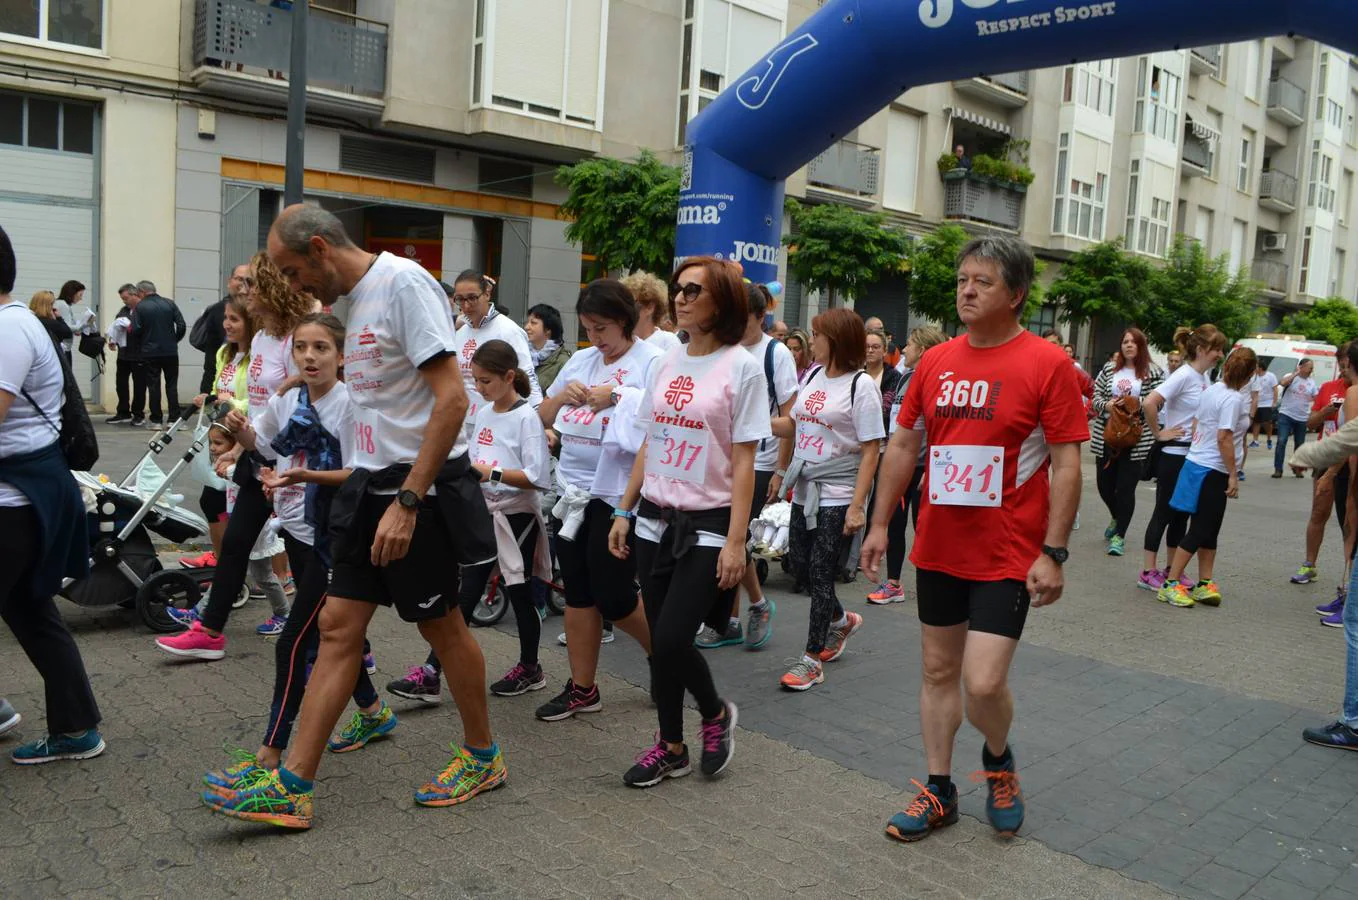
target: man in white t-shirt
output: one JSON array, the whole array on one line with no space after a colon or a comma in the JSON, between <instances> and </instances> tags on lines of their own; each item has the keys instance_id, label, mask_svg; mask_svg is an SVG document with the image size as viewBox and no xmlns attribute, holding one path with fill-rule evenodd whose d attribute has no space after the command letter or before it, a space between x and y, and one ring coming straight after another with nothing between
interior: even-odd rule
<instances>
[{"instance_id":1,"label":"man in white t-shirt","mask_svg":"<svg viewBox=\"0 0 1358 900\"><path fill-rule=\"evenodd\" d=\"M1306 438L1307 422L1315 398L1319 392L1319 387L1312 378L1313 362L1309 359L1303 359L1295 371L1284 376L1280 382L1282 393L1278 404L1276 417L1278 443L1274 458L1274 478L1281 478L1283 473L1283 461L1286 455L1285 446L1290 436L1294 443L1294 450L1301 447ZM1298 470L1296 476L1301 477L1302 473Z\"/></svg>"},{"instance_id":2,"label":"man in white t-shirt","mask_svg":"<svg viewBox=\"0 0 1358 900\"><path fill-rule=\"evenodd\" d=\"M416 623L442 661L466 734L447 768L414 794L416 802L428 806L456 805L505 782L506 770L488 722L484 660L457 607L457 562L474 563L470 552L495 554L489 516L469 461L462 426L468 403L458 365L450 308L439 283L415 262L385 253L371 254L354 245L337 218L316 206L294 205L284 210L269 232L268 254L295 291L306 290L328 306L347 296L348 318L344 360L346 381L353 404L353 458L343 461L354 473L334 498L330 521L334 562L328 596L320 618L321 648L307 687L286 765L238 789L203 796L211 809L235 817L299 829L311 827L315 774L327 739L352 693L368 624L378 605L394 606L403 620Z\"/></svg>"},{"instance_id":3,"label":"man in white t-shirt","mask_svg":"<svg viewBox=\"0 0 1358 900\"><path fill-rule=\"evenodd\" d=\"M1261 429L1266 435L1267 449L1273 449L1273 435L1279 382L1276 376L1266 368L1265 364L1261 361L1256 372L1258 387L1258 405L1252 425L1250 448L1258 448Z\"/></svg>"}]
</instances>

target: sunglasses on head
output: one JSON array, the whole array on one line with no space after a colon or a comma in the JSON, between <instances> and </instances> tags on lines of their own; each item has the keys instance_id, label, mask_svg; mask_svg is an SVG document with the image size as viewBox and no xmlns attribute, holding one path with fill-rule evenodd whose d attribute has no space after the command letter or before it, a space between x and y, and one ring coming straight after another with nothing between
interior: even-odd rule
<instances>
[{"instance_id":1,"label":"sunglasses on head","mask_svg":"<svg viewBox=\"0 0 1358 900\"><path fill-rule=\"evenodd\" d=\"M701 284L697 282L692 282L682 285L677 282L673 282L669 285L671 297L677 297L681 294L689 301L696 299L702 292L703 288Z\"/></svg>"}]
</instances>

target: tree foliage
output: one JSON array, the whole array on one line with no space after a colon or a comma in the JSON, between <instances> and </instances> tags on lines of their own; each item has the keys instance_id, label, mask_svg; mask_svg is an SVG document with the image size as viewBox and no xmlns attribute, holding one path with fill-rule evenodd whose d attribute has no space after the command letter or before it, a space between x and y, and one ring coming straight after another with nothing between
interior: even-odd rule
<instances>
[{"instance_id":1,"label":"tree foliage","mask_svg":"<svg viewBox=\"0 0 1358 900\"><path fill-rule=\"evenodd\" d=\"M1167 351L1172 345L1174 332L1178 327L1212 323L1232 341L1255 330L1261 318L1261 310L1254 302L1258 285L1243 272L1231 272L1227 255L1209 258L1199 242L1180 236L1175 237L1163 268L1155 270L1150 281L1146 307L1138 321L1152 344Z\"/></svg>"},{"instance_id":2,"label":"tree foliage","mask_svg":"<svg viewBox=\"0 0 1358 900\"><path fill-rule=\"evenodd\" d=\"M884 214L862 212L849 207L832 204L803 205L789 198L787 208L794 224L795 233L783 236L783 243L789 247L787 266L790 276L809 289L828 291L832 302L836 296L857 297L864 288L903 268L909 241L900 231L886 226Z\"/></svg>"},{"instance_id":3,"label":"tree foliage","mask_svg":"<svg viewBox=\"0 0 1358 900\"><path fill-rule=\"evenodd\" d=\"M944 325L956 325L960 321L956 313L957 271L958 255L971 237L961 226L946 223L915 243L910 252L911 283L910 288L910 306L913 313L925 316ZM1022 319L1026 320L1043 304L1044 290L1035 277L1026 302ZM1040 275L1044 267L1039 259L1034 273Z\"/></svg>"},{"instance_id":4,"label":"tree foliage","mask_svg":"<svg viewBox=\"0 0 1358 900\"><path fill-rule=\"evenodd\" d=\"M1048 294L1060 302L1062 321L1083 324L1097 318L1141 322L1146 306L1149 286L1154 269L1146 259L1123 251L1121 238L1114 241L1100 243L1074 254L1063 265L1059 277L1048 287Z\"/></svg>"},{"instance_id":5,"label":"tree foliage","mask_svg":"<svg viewBox=\"0 0 1358 900\"><path fill-rule=\"evenodd\" d=\"M593 157L558 169L555 178L569 193L560 210L574 220L565 229L566 237L596 255L601 268L606 271L640 270L667 273L672 266L679 195L680 173L678 168L663 164L651 151L643 150L635 161Z\"/></svg>"},{"instance_id":6,"label":"tree foliage","mask_svg":"<svg viewBox=\"0 0 1358 900\"><path fill-rule=\"evenodd\" d=\"M1358 307L1340 296L1316 301L1313 307L1290 315L1283 320L1281 327L1284 333L1305 335L1309 340L1326 342L1338 347L1358 336Z\"/></svg>"}]
</instances>

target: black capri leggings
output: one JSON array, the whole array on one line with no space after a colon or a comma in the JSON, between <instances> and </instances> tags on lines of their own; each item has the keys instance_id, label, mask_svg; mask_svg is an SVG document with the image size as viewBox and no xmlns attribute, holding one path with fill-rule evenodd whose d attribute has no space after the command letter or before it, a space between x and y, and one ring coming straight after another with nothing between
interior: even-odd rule
<instances>
[{"instance_id":1,"label":"black capri leggings","mask_svg":"<svg viewBox=\"0 0 1358 900\"><path fill-rule=\"evenodd\" d=\"M262 487L251 471L240 477L236 502L228 520L207 606L202 618L203 627L221 633L230 615L233 601L237 598L244 583L251 550L261 530L270 518L271 506L264 496ZM237 462L238 467L252 467L253 463L246 457Z\"/></svg>"},{"instance_id":2,"label":"black capri leggings","mask_svg":"<svg viewBox=\"0 0 1358 900\"><path fill-rule=\"evenodd\" d=\"M1196 512L1191 514L1189 527L1178 548L1192 554L1200 549L1215 550L1228 502L1226 492L1229 482L1228 474L1211 470L1204 477L1201 487Z\"/></svg>"},{"instance_id":3,"label":"black capri leggings","mask_svg":"<svg viewBox=\"0 0 1358 900\"><path fill-rule=\"evenodd\" d=\"M1116 536L1125 537L1135 510L1136 494L1142 462L1132 459L1130 451L1123 451L1113 458L1103 457L1098 459L1096 465L1096 479L1098 492L1115 524Z\"/></svg>"},{"instance_id":4,"label":"black capri leggings","mask_svg":"<svg viewBox=\"0 0 1358 900\"><path fill-rule=\"evenodd\" d=\"M1169 504L1174 492L1179 474L1187 456L1160 452L1156 475L1156 505L1145 532L1144 548L1147 553L1158 553L1162 536L1171 551L1180 546L1188 525L1188 515L1171 508Z\"/></svg>"},{"instance_id":5,"label":"black capri leggings","mask_svg":"<svg viewBox=\"0 0 1358 900\"><path fill-rule=\"evenodd\" d=\"M806 655L814 657L824 649L831 623L844 617L844 611L836 595L835 588L842 542L850 539L843 534L848 506L821 506L818 511L817 528L808 532L803 507L794 503L791 513L790 552L794 575L798 582L807 584L810 597L810 613Z\"/></svg>"}]
</instances>

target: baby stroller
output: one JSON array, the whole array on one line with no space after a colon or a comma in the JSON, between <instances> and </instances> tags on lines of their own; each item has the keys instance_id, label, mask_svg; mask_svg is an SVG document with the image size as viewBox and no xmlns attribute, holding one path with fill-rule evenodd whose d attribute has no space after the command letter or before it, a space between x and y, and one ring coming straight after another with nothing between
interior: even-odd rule
<instances>
[{"instance_id":1,"label":"baby stroller","mask_svg":"<svg viewBox=\"0 0 1358 900\"><path fill-rule=\"evenodd\" d=\"M202 440L194 440L156 488L148 494L136 490L137 475L149 458L164 451L185 419L181 419L151 440L148 452L120 484L87 472L72 472L85 497L91 548L91 572L81 580L66 579L59 595L83 607L135 606L144 623L155 632L171 633L182 629L165 611L168 606L187 608L197 603L203 593L198 571L163 570L148 530L176 543L207 536L207 521L196 513L160 502L178 477L206 447Z\"/></svg>"}]
</instances>

